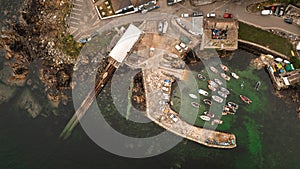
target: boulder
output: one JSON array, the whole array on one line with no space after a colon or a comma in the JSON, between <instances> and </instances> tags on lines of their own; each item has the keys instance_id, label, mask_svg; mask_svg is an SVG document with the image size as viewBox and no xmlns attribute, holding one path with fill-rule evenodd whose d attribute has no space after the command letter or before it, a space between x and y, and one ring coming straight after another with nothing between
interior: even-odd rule
<instances>
[{"instance_id":1,"label":"boulder","mask_svg":"<svg viewBox=\"0 0 300 169\"><path fill-rule=\"evenodd\" d=\"M24 110L33 118L37 117L41 112L42 111L42 107L37 100L37 99L34 98L32 94L28 88L26 88L22 93L20 96L20 98L18 104L20 109Z\"/></svg>"}]
</instances>

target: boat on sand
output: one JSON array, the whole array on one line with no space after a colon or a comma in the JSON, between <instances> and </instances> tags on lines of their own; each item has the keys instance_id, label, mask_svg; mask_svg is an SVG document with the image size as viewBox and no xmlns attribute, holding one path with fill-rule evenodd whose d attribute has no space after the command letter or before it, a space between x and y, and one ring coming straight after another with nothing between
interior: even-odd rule
<instances>
[{"instance_id":1,"label":"boat on sand","mask_svg":"<svg viewBox=\"0 0 300 169\"><path fill-rule=\"evenodd\" d=\"M218 73L218 71L215 67L211 66L210 65L210 70L214 73Z\"/></svg>"},{"instance_id":2,"label":"boat on sand","mask_svg":"<svg viewBox=\"0 0 300 169\"><path fill-rule=\"evenodd\" d=\"M223 99L221 97L214 95L212 97L214 101L219 102L217 103L222 103L223 101Z\"/></svg>"},{"instance_id":3,"label":"boat on sand","mask_svg":"<svg viewBox=\"0 0 300 169\"><path fill-rule=\"evenodd\" d=\"M212 104L211 100L207 99L204 99L203 102L208 105L211 105Z\"/></svg>"},{"instance_id":4,"label":"boat on sand","mask_svg":"<svg viewBox=\"0 0 300 169\"><path fill-rule=\"evenodd\" d=\"M200 104L196 102L191 102L191 105L196 108L199 108L200 106Z\"/></svg>"},{"instance_id":5,"label":"boat on sand","mask_svg":"<svg viewBox=\"0 0 300 169\"><path fill-rule=\"evenodd\" d=\"M197 99L197 96L194 94L189 94L190 97L194 99Z\"/></svg>"},{"instance_id":6,"label":"boat on sand","mask_svg":"<svg viewBox=\"0 0 300 169\"><path fill-rule=\"evenodd\" d=\"M230 77L224 73L220 73L221 77L227 81L231 80L230 79Z\"/></svg>"},{"instance_id":7,"label":"boat on sand","mask_svg":"<svg viewBox=\"0 0 300 169\"><path fill-rule=\"evenodd\" d=\"M229 68L226 66L222 64L220 64L220 67L225 71L229 71Z\"/></svg>"},{"instance_id":8,"label":"boat on sand","mask_svg":"<svg viewBox=\"0 0 300 169\"><path fill-rule=\"evenodd\" d=\"M198 75L197 75L200 80L205 81L206 79L207 78L203 75L199 73Z\"/></svg>"}]
</instances>

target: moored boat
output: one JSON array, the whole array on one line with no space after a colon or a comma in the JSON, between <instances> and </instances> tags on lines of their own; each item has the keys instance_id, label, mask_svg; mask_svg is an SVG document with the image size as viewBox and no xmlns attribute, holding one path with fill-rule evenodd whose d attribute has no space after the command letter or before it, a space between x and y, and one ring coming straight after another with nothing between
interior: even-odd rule
<instances>
[{"instance_id":1,"label":"moored boat","mask_svg":"<svg viewBox=\"0 0 300 169\"><path fill-rule=\"evenodd\" d=\"M200 106L200 104L196 102L191 102L191 105L196 108L199 108Z\"/></svg>"},{"instance_id":2,"label":"moored boat","mask_svg":"<svg viewBox=\"0 0 300 169\"><path fill-rule=\"evenodd\" d=\"M215 82L211 80L209 80L208 83L209 84L213 87L216 88L218 87L218 84Z\"/></svg>"},{"instance_id":3,"label":"moored boat","mask_svg":"<svg viewBox=\"0 0 300 169\"><path fill-rule=\"evenodd\" d=\"M229 68L226 66L222 64L220 64L220 67L225 71L229 71Z\"/></svg>"},{"instance_id":4,"label":"moored boat","mask_svg":"<svg viewBox=\"0 0 300 169\"><path fill-rule=\"evenodd\" d=\"M226 80L229 81L230 79L230 77L224 73L220 73L221 77Z\"/></svg>"},{"instance_id":5,"label":"moored boat","mask_svg":"<svg viewBox=\"0 0 300 169\"><path fill-rule=\"evenodd\" d=\"M237 110L229 106L224 105L226 106L223 106L223 111L227 112L227 114L234 114L236 111Z\"/></svg>"},{"instance_id":6,"label":"moored boat","mask_svg":"<svg viewBox=\"0 0 300 169\"><path fill-rule=\"evenodd\" d=\"M202 89L198 89L198 93L205 96L208 96L208 92Z\"/></svg>"},{"instance_id":7,"label":"moored boat","mask_svg":"<svg viewBox=\"0 0 300 169\"><path fill-rule=\"evenodd\" d=\"M211 100L207 99L204 99L203 102L208 105L211 105L212 104Z\"/></svg>"},{"instance_id":8,"label":"moored boat","mask_svg":"<svg viewBox=\"0 0 300 169\"><path fill-rule=\"evenodd\" d=\"M218 71L215 67L211 66L210 69L213 73L218 73Z\"/></svg>"},{"instance_id":9,"label":"moored boat","mask_svg":"<svg viewBox=\"0 0 300 169\"><path fill-rule=\"evenodd\" d=\"M222 97L225 98L227 98L227 95L221 91L216 92Z\"/></svg>"},{"instance_id":10,"label":"moored boat","mask_svg":"<svg viewBox=\"0 0 300 169\"><path fill-rule=\"evenodd\" d=\"M233 78L238 79L240 78L236 73L232 72L231 75Z\"/></svg>"},{"instance_id":11,"label":"moored boat","mask_svg":"<svg viewBox=\"0 0 300 169\"><path fill-rule=\"evenodd\" d=\"M239 106L235 103L233 102L228 102L227 105L233 109L237 110Z\"/></svg>"},{"instance_id":12,"label":"moored boat","mask_svg":"<svg viewBox=\"0 0 300 169\"><path fill-rule=\"evenodd\" d=\"M241 100L248 104L252 103L252 102L248 97L241 95L240 96Z\"/></svg>"},{"instance_id":13,"label":"moored boat","mask_svg":"<svg viewBox=\"0 0 300 169\"><path fill-rule=\"evenodd\" d=\"M220 91L221 91L227 95L231 94L230 93L229 90L223 87L220 87Z\"/></svg>"},{"instance_id":14,"label":"moored boat","mask_svg":"<svg viewBox=\"0 0 300 169\"><path fill-rule=\"evenodd\" d=\"M194 99L197 99L197 96L194 94L189 94L190 97Z\"/></svg>"},{"instance_id":15,"label":"moored boat","mask_svg":"<svg viewBox=\"0 0 300 169\"><path fill-rule=\"evenodd\" d=\"M204 114L205 115L211 118L214 118L215 116L215 114L210 112L205 111Z\"/></svg>"},{"instance_id":16,"label":"moored boat","mask_svg":"<svg viewBox=\"0 0 300 169\"><path fill-rule=\"evenodd\" d=\"M214 80L218 85L222 85L224 83L219 79L215 78Z\"/></svg>"},{"instance_id":17,"label":"moored boat","mask_svg":"<svg viewBox=\"0 0 300 169\"><path fill-rule=\"evenodd\" d=\"M211 85L209 83L208 88L212 91L216 91L216 88L215 88Z\"/></svg>"},{"instance_id":18,"label":"moored boat","mask_svg":"<svg viewBox=\"0 0 300 169\"><path fill-rule=\"evenodd\" d=\"M199 73L198 75L197 75L200 80L205 81L206 79L207 78L203 75Z\"/></svg>"},{"instance_id":19,"label":"moored boat","mask_svg":"<svg viewBox=\"0 0 300 169\"><path fill-rule=\"evenodd\" d=\"M256 81L255 89L258 91L261 84L261 82L259 80L257 83Z\"/></svg>"},{"instance_id":20,"label":"moored boat","mask_svg":"<svg viewBox=\"0 0 300 169\"><path fill-rule=\"evenodd\" d=\"M210 121L210 117L209 117L205 115L201 115L200 118L205 121Z\"/></svg>"},{"instance_id":21,"label":"moored boat","mask_svg":"<svg viewBox=\"0 0 300 169\"><path fill-rule=\"evenodd\" d=\"M221 97L214 95L212 97L214 101L219 102L217 103L222 103L223 101L223 99Z\"/></svg>"},{"instance_id":22,"label":"moored boat","mask_svg":"<svg viewBox=\"0 0 300 169\"><path fill-rule=\"evenodd\" d=\"M223 122L223 121L218 119L214 119L212 122L212 125L216 124L214 123L218 124L222 124Z\"/></svg>"}]
</instances>

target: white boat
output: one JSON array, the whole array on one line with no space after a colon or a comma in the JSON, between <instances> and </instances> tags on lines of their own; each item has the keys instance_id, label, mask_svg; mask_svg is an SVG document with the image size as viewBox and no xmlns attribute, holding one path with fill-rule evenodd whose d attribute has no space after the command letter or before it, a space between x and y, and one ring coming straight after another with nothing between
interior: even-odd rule
<instances>
[{"instance_id":1,"label":"white boat","mask_svg":"<svg viewBox=\"0 0 300 169\"><path fill-rule=\"evenodd\" d=\"M208 92L202 89L198 89L198 93L205 96L208 96Z\"/></svg>"},{"instance_id":2,"label":"white boat","mask_svg":"<svg viewBox=\"0 0 300 169\"><path fill-rule=\"evenodd\" d=\"M198 76L198 78L202 80L203 81L207 80L205 79L207 78L203 75L199 73Z\"/></svg>"},{"instance_id":3,"label":"white boat","mask_svg":"<svg viewBox=\"0 0 300 169\"><path fill-rule=\"evenodd\" d=\"M221 91L227 95L231 94L230 93L230 91L224 87L220 87L220 91Z\"/></svg>"},{"instance_id":4,"label":"white boat","mask_svg":"<svg viewBox=\"0 0 300 169\"><path fill-rule=\"evenodd\" d=\"M208 87L211 91L216 91L216 88L215 88L209 84Z\"/></svg>"},{"instance_id":5,"label":"white boat","mask_svg":"<svg viewBox=\"0 0 300 169\"><path fill-rule=\"evenodd\" d=\"M194 94L189 94L190 97L194 99L197 99L197 96Z\"/></svg>"},{"instance_id":6,"label":"white boat","mask_svg":"<svg viewBox=\"0 0 300 169\"><path fill-rule=\"evenodd\" d=\"M213 87L216 88L218 87L218 84L215 82L211 80L209 80L208 83L209 84Z\"/></svg>"},{"instance_id":7,"label":"white boat","mask_svg":"<svg viewBox=\"0 0 300 169\"><path fill-rule=\"evenodd\" d=\"M205 111L204 114L205 115L211 118L214 118L215 116L215 114L210 112Z\"/></svg>"},{"instance_id":8,"label":"white boat","mask_svg":"<svg viewBox=\"0 0 300 169\"><path fill-rule=\"evenodd\" d=\"M238 79L240 78L236 73L232 72L231 75L233 78Z\"/></svg>"},{"instance_id":9,"label":"white boat","mask_svg":"<svg viewBox=\"0 0 300 169\"><path fill-rule=\"evenodd\" d=\"M191 102L191 105L196 108L199 108L200 106L200 104L196 102Z\"/></svg>"},{"instance_id":10,"label":"white boat","mask_svg":"<svg viewBox=\"0 0 300 169\"><path fill-rule=\"evenodd\" d=\"M229 68L226 66L222 64L220 64L220 67L225 71L229 71Z\"/></svg>"},{"instance_id":11,"label":"white boat","mask_svg":"<svg viewBox=\"0 0 300 169\"><path fill-rule=\"evenodd\" d=\"M222 103L223 101L223 99L221 97L214 95L212 97L213 100L219 103Z\"/></svg>"},{"instance_id":12,"label":"white boat","mask_svg":"<svg viewBox=\"0 0 300 169\"><path fill-rule=\"evenodd\" d=\"M222 97L225 98L227 98L227 95L221 91L216 92Z\"/></svg>"},{"instance_id":13,"label":"white boat","mask_svg":"<svg viewBox=\"0 0 300 169\"><path fill-rule=\"evenodd\" d=\"M233 109L237 110L239 106L235 103L233 102L228 102L227 105Z\"/></svg>"},{"instance_id":14,"label":"white boat","mask_svg":"<svg viewBox=\"0 0 300 169\"><path fill-rule=\"evenodd\" d=\"M230 77L224 73L220 73L221 77L228 81L230 80Z\"/></svg>"},{"instance_id":15,"label":"white boat","mask_svg":"<svg viewBox=\"0 0 300 169\"><path fill-rule=\"evenodd\" d=\"M222 124L223 122L223 121L218 119L214 119L213 122L218 124Z\"/></svg>"},{"instance_id":16,"label":"white boat","mask_svg":"<svg viewBox=\"0 0 300 169\"><path fill-rule=\"evenodd\" d=\"M210 117L209 117L205 115L201 115L200 118L205 121L210 121Z\"/></svg>"},{"instance_id":17,"label":"white boat","mask_svg":"<svg viewBox=\"0 0 300 169\"><path fill-rule=\"evenodd\" d=\"M224 83L219 79L215 78L214 80L218 85L222 85Z\"/></svg>"},{"instance_id":18,"label":"white boat","mask_svg":"<svg viewBox=\"0 0 300 169\"><path fill-rule=\"evenodd\" d=\"M211 66L210 69L213 73L218 73L218 71L215 67Z\"/></svg>"}]
</instances>

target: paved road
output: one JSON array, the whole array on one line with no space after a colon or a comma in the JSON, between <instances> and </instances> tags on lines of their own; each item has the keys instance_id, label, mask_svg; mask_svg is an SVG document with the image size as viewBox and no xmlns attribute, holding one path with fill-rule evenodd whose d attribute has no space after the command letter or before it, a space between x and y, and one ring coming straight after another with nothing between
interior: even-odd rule
<instances>
[{"instance_id":1,"label":"paved road","mask_svg":"<svg viewBox=\"0 0 300 169\"><path fill-rule=\"evenodd\" d=\"M111 19L103 20L99 20L95 9L92 4L92 0L74 0L74 7L71 13L69 21L69 30L76 40L78 40L83 37L86 37L99 29L110 22L112 26L121 25L124 20L137 21L145 20L153 18L157 19L165 17L164 14L169 14L178 16L182 13L189 13L201 10L205 14L209 12L214 11L221 17L225 10L234 14L236 18L242 21L255 26L260 27L264 29L277 29L285 31L296 35L300 35L300 27L296 25L292 25L284 23L283 18L274 16L262 16L257 13L248 13L246 10L247 5L248 5L254 1L230 0L226 0L222 2L218 2L211 4L198 7L192 7L188 0L183 3L173 5L168 7L166 1L159 1L160 8L146 14L142 14L138 13ZM164 13L162 15L158 13L158 12Z\"/></svg>"}]
</instances>

